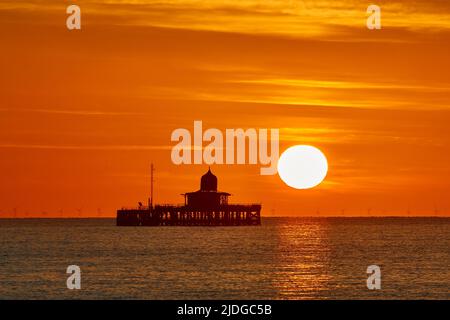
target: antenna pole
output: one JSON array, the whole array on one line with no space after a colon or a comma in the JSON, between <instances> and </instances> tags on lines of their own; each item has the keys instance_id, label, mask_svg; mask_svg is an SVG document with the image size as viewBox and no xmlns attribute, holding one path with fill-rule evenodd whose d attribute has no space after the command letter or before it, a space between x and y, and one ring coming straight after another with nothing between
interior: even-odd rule
<instances>
[{"instance_id":1,"label":"antenna pole","mask_svg":"<svg viewBox=\"0 0 450 320\"><path fill-rule=\"evenodd\" d=\"M148 209L152 210L153 208L153 192L154 176L154 166L152 162L151 165L151 191L149 207L151 207Z\"/></svg>"}]
</instances>

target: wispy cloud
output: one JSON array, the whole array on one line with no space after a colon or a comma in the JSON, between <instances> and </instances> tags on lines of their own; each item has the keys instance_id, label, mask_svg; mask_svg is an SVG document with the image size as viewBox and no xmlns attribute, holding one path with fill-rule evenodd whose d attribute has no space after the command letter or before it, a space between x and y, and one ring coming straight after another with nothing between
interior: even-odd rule
<instances>
[{"instance_id":1,"label":"wispy cloud","mask_svg":"<svg viewBox=\"0 0 450 320\"><path fill-rule=\"evenodd\" d=\"M45 109L23 108L4 108L0 110L1 111L26 112L34 113L55 114L69 115L92 116L116 116L137 115L141 116L146 115L145 113L135 112L119 112L100 110L73 110L65 109L67 110L57 108L51 109Z\"/></svg>"},{"instance_id":2,"label":"wispy cloud","mask_svg":"<svg viewBox=\"0 0 450 320\"><path fill-rule=\"evenodd\" d=\"M394 109L441 110L450 108L449 87L435 84L423 85L394 82L374 82L342 81L318 79L265 79L264 77L246 80L227 79L225 73L223 79L212 79L208 87L200 85L196 87L193 85L181 87L173 86L168 87L158 86L146 87L142 89L142 95L156 97L163 99L175 98L188 100L207 101L219 101L305 106L349 108L374 109Z\"/></svg>"},{"instance_id":3,"label":"wispy cloud","mask_svg":"<svg viewBox=\"0 0 450 320\"><path fill-rule=\"evenodd\" d=\"M450 92L450 87L431 86L407 84L401 84L393 82L389 83L361 82L356 81L352 82L348 81L319 80L315 79L256 79L252 80L235 80L229 81L235 83L270 85L297 88L311 88L334 89L372 89L395 90L406 90L430 92Z\"/></svg>"},{"instance_id":4,"label":"wispy cloud","mask_svg":"<svg viewBox=\"0 0 450 320\"><path fill-rule=\"evenodd\" d=\"M283 35L303 37L326 35L337 35L345 31L339 27L365 28L366 9L370 2L359 0L336 1L326 0L305 0L301 1L293 0L278 1L274 0L242 0L238 1L226 0L210 0L206 1L190 0L80 0L76 2L83 8L83 12L93 15L100 15L105 18L111 17L115 24L127 24L202 30ZM430 1L422 0L411 3L398 0L380 3L382 10L382 23L385 28L399 28L411 30L431 29L440 30L450 30L450 7L446 1ZM0 2L0 10L46 10L55 11L61 9L61 5L52 1L41 1L31 0L19 2L9 0ZM105 20L99 18L98 22Z\"/></svg>"},{"instance_id":5,"label":"wispy cloud","mask_svg":"<svg viewBox=\"0 0 450 320\"><path fill-rule=\"evenodd\" d=\"M51 145L29 144L0 144L0 148L9 149L32 149L55 150L115 150L134 151L157 150L169 150L173 147L169 145L164 146L160 145L97 145L92 146L86 145Z\"/></svg>"}]
</instances>

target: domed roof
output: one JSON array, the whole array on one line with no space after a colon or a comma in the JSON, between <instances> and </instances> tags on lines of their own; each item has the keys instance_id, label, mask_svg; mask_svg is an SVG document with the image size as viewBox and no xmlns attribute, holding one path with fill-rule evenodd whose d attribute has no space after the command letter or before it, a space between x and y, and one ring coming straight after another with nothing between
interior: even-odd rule
<instances>
[{"instance_id":1,"label":"domed roof","mask_svg":"<svg viewBox=\"0 0 450 320\"><path fill-rule=\"evenodd\" d=\"M208 172L201 177L201 182L200 191L213 191L217 192L217 188L218 180L216 176L211 172L210 167L208 171Z\"/></svg>"}]
</instances>

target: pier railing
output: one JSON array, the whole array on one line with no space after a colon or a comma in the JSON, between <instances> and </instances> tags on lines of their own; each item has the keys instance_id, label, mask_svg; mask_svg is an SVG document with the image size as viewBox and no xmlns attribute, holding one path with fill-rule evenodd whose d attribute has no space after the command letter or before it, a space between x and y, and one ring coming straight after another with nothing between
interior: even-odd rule
<instances>
[{"instance_id":1,"label":"pier railing","mask_svg":"<svg viewBox=\"0 0 450 320\"><path fill-rule=\"evenodd\" d=\"M126 211L124 210L150 210L150 207L148 206L137 206L135 207L122 207L120 210Z\"/></svg>"},{"instance_id":2,"label":"pier railing","mask_svg":"<svg viewBox=\"0 0 450 320\"><path fill-rule=\"evenodd\" d=\"M165 225L204 226L225 226L248 225L260 225L260 218L261 204L255 203L249 204L226 204L211 208L205 208L182 205L166 204L168 205L157 205L151 210L147 207L142 206L137 209L122 209L117 212L117 225L127 225L131 226L142 225L148 225L161 226Z\"/></svg>"},{"instance_id":3,"label":"pier railing","mask_svg":"<svg viewBox=\"0 0 450 320\"><path fill-rule=\"evenodd\" d=\"M181 209L188 208L190 207L183 204L158 204L153 207L153 209ZM241 203L235 204L231 203L229 204L224 204L219 206L218 208L227 208L240 207L244 207L261 206L261 203ZM125 211L140 210L150 210L150 206L136 206L134 207L123 207L119 210Z\"/></svg>"}]
</instances>

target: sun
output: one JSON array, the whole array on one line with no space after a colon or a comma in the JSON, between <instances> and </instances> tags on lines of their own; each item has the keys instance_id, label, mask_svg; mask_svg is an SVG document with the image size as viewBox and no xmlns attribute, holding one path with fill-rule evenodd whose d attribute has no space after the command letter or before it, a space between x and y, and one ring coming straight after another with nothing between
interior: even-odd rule
<instances>
[{"instance_id":1,"label":"sun","mask_svg":"<svg viewBox=\"0 0 450 320\"><path fill-rule=\"evenodd\" d=\"M307 189L312 188L318 185L323 181L327 174L328 168L328 163L326 157L318 148L307 145L297 145L289 148L283 152L278 161L278 173L282 181L286 183L289 186L296 189Z\"/></svg>"}]
</instances>

